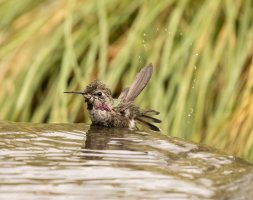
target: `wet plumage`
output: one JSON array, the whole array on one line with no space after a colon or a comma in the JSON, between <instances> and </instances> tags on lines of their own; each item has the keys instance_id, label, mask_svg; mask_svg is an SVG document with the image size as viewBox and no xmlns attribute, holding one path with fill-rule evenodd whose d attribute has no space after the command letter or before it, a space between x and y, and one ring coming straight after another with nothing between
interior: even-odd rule
<instances>
[{"instance_id":1,"label":"wet plumage","mask_svg":"<svg viewBox=\"0 0 253 200\"><path fill-rule=\"evenodd\" d=\"M152 63L142 69L136 76L131 86L123 90L120 95L118 99L113 99L111 91L105 84L101 82L96 80L92 82L87 86L83 92L64 92L67 93L71 93L82 94L87 104L87 108L93 125L103 126L110 127L127 127L131 129L135 129L137 122L155 131L159 131L160 129L151 123L160 123L161 121L152 116L160 113L153 110L142 110L134 105L134 100L141 92L145 87L150 79L152 74L153 68Z\"/></svg>"}]
</instances>

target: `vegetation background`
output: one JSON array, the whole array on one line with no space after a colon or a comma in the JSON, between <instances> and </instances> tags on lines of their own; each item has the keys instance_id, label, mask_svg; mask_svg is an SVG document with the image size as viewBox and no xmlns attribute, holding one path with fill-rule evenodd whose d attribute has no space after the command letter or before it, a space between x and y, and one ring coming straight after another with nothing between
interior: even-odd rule
<instances>
[{"instance_id":1,"label":"vegetation background","mask_svg":"<svg viewBox=\"0 0 253 200\"><path fill-rule=\"evenodd\" d=\"M36 122L88 122L87 112L81 97L62 94L67 90L82 90L92 79L99 79L105 82L117 95L121 89L129 85L138 71L149 62L153 63L155 67L154 73L149 85L137 100L136 104L161 111L163 133L211 145L253 161L253 13L253 0L217 0L213 1L207 0L162 0L158 1L146 0L133 1L127 0L0 0L0 113L0 120Z\"/></svg>"}]
</instances>

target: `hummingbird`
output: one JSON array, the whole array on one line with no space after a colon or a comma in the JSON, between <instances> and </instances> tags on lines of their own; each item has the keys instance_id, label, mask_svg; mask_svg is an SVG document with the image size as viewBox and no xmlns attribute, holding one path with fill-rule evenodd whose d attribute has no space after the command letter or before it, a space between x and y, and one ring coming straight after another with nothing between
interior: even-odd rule
<instances>
[{"instance_id":1,"label":"hummingbird","mask_svg":"<svg viewBox=\"0 0 253 200\"><path fill-rule=\"evenodd\" d=\"M90 118L92 122L92 125L98 126L109 127L117 127L128 128L132 130L138 129L137 124L143 125L154 131L161 131L158 127L151 123L159 123L162 121L153 116L159 114L159 112L152 110L147 110L141 109L133 104L136 98L146 86L152 75L153 71L153 66L151 62L150 64L143 68L141 70L136 76L134 80L130 86L122 90L122 91L117 99L113 99L111 90L103 83L97 80L92 81L83 91L69 91L63 93L81 94L84 98Z\"/></svg>"}]
</instances>

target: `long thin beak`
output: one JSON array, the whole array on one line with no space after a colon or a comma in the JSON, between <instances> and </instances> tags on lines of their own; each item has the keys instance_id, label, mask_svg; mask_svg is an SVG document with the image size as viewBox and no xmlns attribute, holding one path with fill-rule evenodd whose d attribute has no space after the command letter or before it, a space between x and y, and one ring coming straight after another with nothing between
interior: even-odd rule
<instances>
[{"instance_id":1,"label":"long thin beak","mask_svg":"<svg viewBox=\"0 0 253 200\"><path fill-rule=\"evenodd\" d=\"M81 91L66 91L63 93L69 93L76 94L80 94L85 95L85 93Z\"/></svg>"}]
</instances>

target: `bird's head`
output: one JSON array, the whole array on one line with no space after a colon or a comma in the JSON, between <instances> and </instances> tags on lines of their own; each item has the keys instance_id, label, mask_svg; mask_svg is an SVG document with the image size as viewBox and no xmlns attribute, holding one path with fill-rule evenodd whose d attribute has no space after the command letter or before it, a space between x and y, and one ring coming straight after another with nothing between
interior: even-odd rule
<instances>
[{"instance_id":1,"label":"bird's head","mask_svg":"<svg viewBox=\"0 0 253 200\"><path fill-rule=\"evenodd\" d=\"M110 89L106 87L106 85L99 81L96 80L87 85L84 91L80 91L64 92L67 93L79 94L83 95L84 98L87 105L88 110L92 110L95 106L95 108L99 108L101 110L106 110L110 108L113 102L113 100Z\"/></svg>"}]
</instances>

